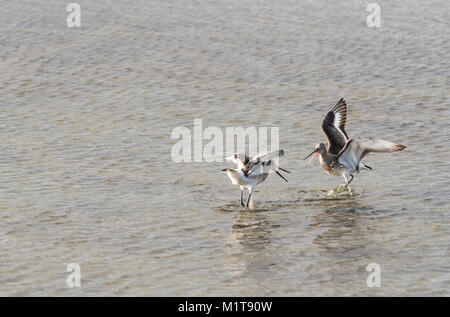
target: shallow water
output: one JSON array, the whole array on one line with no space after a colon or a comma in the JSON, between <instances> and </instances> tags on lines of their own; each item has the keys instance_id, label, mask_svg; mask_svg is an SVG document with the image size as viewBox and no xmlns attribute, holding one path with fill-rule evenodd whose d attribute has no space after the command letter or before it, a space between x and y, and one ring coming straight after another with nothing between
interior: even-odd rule
<instances>
[{"instance_id":1,"label":"shallow water","mask_svg":"<svg viewBox=\"0 0 450 317\"><path fill-rule=\"evenodd\" d=\"M236 295L322 295L450 295L449 133L450 105L450 6L448 1L377 1L381 6L381 28L366 27L366 2L350 1L332 4L324 1L131 1L81 1L81 29L71 29L65 26L67 1L2 1L0 13L0 132L4 136L0 141L0 295L98 296L103 295ZM180 125L192 128L195 117L203 120L203 127L254 126L280 127L280 147L286 150L281 166L292 171L288 184L272 174L254 193L255 209L249 210L238 207L239 191L220 170L230 163L173 163L171 130ZM340 97L345 97L349 105L348 135L381 137L407 145L407 151L393 154L371 154L364 160L375 170L360 172L351 184L354 195L327 196L328 191L344 181L324 174L317 162L306 169L301 159L311 152L316 142L325 141L319 127L326 112ZM67 263L81 265L82 285L78 288L67 288ZM381 265L381 288L368 288L366 266L373 262Z\"/></svg>"}]
</instances>

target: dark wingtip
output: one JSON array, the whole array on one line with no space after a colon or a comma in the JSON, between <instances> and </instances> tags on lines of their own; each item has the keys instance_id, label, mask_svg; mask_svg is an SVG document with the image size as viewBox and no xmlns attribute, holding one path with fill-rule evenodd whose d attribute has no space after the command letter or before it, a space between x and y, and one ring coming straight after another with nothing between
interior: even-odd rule
<instances>
[{"instance_id":1,"label":"dark wingtip","mask_svg":"<svg viewBox=\"0 0 450 317\"><path fill-rule=\"evenodd\" d=\"M335 112L335 111L340 112L338 111L345 110L346 112L347 105L345 100L343 99L345 98L340 98L336 104L330 109L330 111Z\"/></svg>"},{"instance_id":2,"label":"dark wingtip","mask_svg":"<svg viewBox=\"0 0 450 317\"><path fill-rule=\"evenodd\" d=\"M396 150L401 151L405 150L407 147L401 144L397 144Z\"/></svg>"},{"instance_id":3,"label":"dark wingtip","mask_svg":"<svg viewBox=\"0 0 450 317\"><path fill-rule=\"evenodd\" d=\"M344 98L342 98L338 101L338 105L339 104L346 108L347 107L346 100L345 102Z\"/></svg>"},{"instance_id":4,"label":"dark wingtip","mask_svg":"<svg viewBox=\"0 0 450 317\"><path fill-rule=\"evenodd\" d=\"M343 97L339 99L337 103L337 105L340 104L346 104L346 102L344 98Z\"/></svg>"}]
</instances>

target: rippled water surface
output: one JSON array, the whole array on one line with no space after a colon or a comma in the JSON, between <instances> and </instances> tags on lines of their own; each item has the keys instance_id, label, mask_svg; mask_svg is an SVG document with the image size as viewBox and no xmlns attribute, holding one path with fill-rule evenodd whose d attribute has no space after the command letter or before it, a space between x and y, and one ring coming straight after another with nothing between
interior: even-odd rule
<instances>
[{"instance_id":1,"label":"rippled water surface","mask_svg":"<svg viewBox=\"0 0 450 317\"><path fill-rule=\"evenodd\" d=\"M283 1L101 1L81 0L81 28L66 27L66 1L0 1L0 134L0 295L96 296L101 295L234 295L238 296L257 295L450 295L449 132L450 110L450 5L448 1L381 1L381 28L369 28L366 24L366 1ZM194 119L203 119L203 127L279 127L280 145L286 152L280 163L292 172L287 183L272 174L254 193L256 209L244 210L238 206L239 191L220 170L230 163L173 163L171 131L181 125L192 130ZM326 175L317 163L305 169L303 159L318 141L325 141L319 127L326 112L341 96L346 98L349 108L348 133L352 136L381 137L407 145L407 151L393 154L371 154L364 160L375 170L361 172L352 183L353 196L328 197L326 193L344 180ZM381 288L368 288L366 266L373 261L381 266ZM67 288L68 263L79 263L83 274L80 288Z\"/></svg>"}]
</instances>

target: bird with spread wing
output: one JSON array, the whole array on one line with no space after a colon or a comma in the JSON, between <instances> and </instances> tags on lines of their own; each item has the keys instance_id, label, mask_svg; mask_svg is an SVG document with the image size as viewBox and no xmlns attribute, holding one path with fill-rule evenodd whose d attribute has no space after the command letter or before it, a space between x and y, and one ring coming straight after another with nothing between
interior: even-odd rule
<instances>
[{"instance_id":1,"label":"bird with spread wing","mask_svg":"<svg viewBox=\"0 0 450 317\"><path fill-rule=\"evenodd\" d=\"M373 169L361 161L369 152L398 152L407 148L403 145L380 139L362 138L350 139L345 130L345 126L347 119L347 104L342 97L335 106L330 109L322 123L322 130L328 142L328 147L323 143L316 144L315 150L303 159L313 156L308 162L308 164L319 154L320 163L323 169L330 175L339 176L343 176L346 182L346 188L353 179L353 175L356 171L358 174L361 169Z\"/></svg>"},{"instance_id":2,"label":"bird with spread wing","mask_svg":"<svg viewBox=\"0 0 450 317\"><path fill-rule=\"evenodd\" d=\"M243 207L249 207L250 199L255 186L266 180L270 172L274 172L287 182L286 178L278 171L289 173L290 172L276 165L273 159L285 155L283 150L274 151L261 153L251 158L245 154L234 154L227 159L238 165L236 169L226 168L221 171L225 172L233 183L231 184L240 186L241 191L240 202ZM243 197L244 189L248 189L249 193L246 204L244 204Z\"/></svg>"}]
</instances>

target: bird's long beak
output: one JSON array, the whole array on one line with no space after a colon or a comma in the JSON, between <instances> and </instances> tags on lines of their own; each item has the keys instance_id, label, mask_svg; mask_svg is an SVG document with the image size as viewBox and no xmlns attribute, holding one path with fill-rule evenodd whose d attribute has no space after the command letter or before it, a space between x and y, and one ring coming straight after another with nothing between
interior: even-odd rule
<instances>
[{"instance_id":1,"label":"bird's long beak","mask_svg":"<svg viewBox=\"0 0 450 317\"><path fill-rule=\"evenodd\" d=\"M306 166L313 161L316 156L320 153L319 149L316 149L307 156L302 160L305 160L311 156L312 156L310 160L309 160L305 166Z\"/></svg>"},{"instance_id":2,"label":"bird's long beak","mask_svg":"<svg viewBox=\"0 0 450 317\"><path fill-rule=\"evenodd\" d=\"M222 172L226 173L228 169L226 168L221 170L223 171Z\"/></svg>"},{"instance_id":3,"label":"bird's long beak","mask_svg":"<svg viewBox=\"0 0 450 317\"><path fill-rule=\"evenodd\" d=\"M319 152L318 149L315 149L315 150L305 157L303 160L305 160L312 155L316 153L317 154L313 157L317 156L318 152Z\"/></svg>"}]
</instances>

